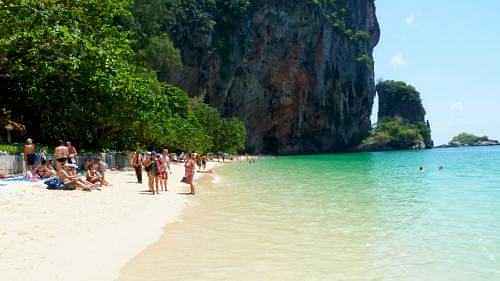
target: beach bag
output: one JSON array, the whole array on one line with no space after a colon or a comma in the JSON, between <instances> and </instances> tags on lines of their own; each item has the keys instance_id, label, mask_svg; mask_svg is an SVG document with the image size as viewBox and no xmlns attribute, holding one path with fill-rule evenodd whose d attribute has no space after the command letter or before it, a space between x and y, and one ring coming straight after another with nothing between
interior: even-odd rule
<instances>
[{"instance_id":1,"label":"beach bag","mask_svg":"<svg viewBox=\"0 0 500 281\"><path fill-rule=\"evenodd\" d=\"M62 182L57 178L51 178L43 183L47 185L47 189L52 190L63 189L64 187L64 183Z\"/></svg>"}]
</instances>

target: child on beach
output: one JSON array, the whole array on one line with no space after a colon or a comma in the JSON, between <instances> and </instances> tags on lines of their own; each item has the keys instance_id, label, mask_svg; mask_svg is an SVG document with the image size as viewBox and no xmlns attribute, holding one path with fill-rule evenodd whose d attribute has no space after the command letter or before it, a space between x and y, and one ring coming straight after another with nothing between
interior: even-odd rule
<instances>
[{"instance_id":1,"label":"child on beach","mask_svg":"<svg viewBox=\"0 0 500 281\"><path fill-rule=\"evenodd\" d=\"M98 169L98 164L95 163L91 165L87 171L86 178L88 182L102 186L109 186L109 184L99 172Z\"/></svg>"}]
</instances>

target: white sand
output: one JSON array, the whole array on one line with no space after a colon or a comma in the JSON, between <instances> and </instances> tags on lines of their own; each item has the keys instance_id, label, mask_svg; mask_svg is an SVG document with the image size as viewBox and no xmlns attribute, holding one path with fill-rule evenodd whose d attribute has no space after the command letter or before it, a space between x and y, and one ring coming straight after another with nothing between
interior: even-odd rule
<instances>
[{"instance_id":1,"label":"white sand","mask_svg":"<svg viewBox=\"0 0 500 281\"><path fill-rule=\"evenodd\" d=\"M175 192L187 192L187 187L179 182L183 172L183 166L173 165L173 173L169 180L169 192L154 196L141 191L147 190L146 183L136 184L134 172L109 172L107 176L113 187L99 191L88 192L76 191L49 191L42 187L12 186L0 188L0 279L12 281L19 280L63 280L108 281L116 279L122 266L150 244L156 242L163 233L165 225L178 219L184 207L189 204L189 196L180 195ZM143 173L143 182L147 182L147 177Z\"/></svg>"}]
</instances>

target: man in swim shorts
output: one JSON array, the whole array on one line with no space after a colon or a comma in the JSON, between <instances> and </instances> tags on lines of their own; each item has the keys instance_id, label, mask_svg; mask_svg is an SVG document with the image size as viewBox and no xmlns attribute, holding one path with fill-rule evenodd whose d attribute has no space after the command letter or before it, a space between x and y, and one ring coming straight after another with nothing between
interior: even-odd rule
<instances>
[{"instance_id":1,"label":"man in swim shorts","mask_svg":"<svg viewBox=\"0 0 500 281\"><path fill-rule=\"evenodd\" d=\"M28 138L25 145L24 146L23 155L24 153L24 160L26 164L26 171L32 171L33 167L36 163L37 158L35 152L36 147L31 138Z\"/></svg>"}]
</instances>

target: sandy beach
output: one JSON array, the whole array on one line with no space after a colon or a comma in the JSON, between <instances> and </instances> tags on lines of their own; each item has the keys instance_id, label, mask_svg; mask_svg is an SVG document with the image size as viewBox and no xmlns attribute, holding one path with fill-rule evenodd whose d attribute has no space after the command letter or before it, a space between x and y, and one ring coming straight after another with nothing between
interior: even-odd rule
<instances>
[{"instance_id":1,"label":"sandy beach","mask_svg":"<svg viewBox=\"0 0 500 281\"><path fill-rule=\"evenodd\" d=\"M133 171L115 172L108 172L107 176L113 187L91 192L71 191L48 191L41 185L25 186L0 187L0 269L2 280L80 280L107 281L116 279L122 266L145 248L160 238L166 225L179 219L183 209L190 204L190 196L182 195L188 188L179 181L183 175L183 165L172 165L173 172L169 180L169 192L154 196L146 192L147 184L137 185ZM209 168L213 168L216 163L209 163ZM204 174L197 174L198 179Z\"/></svg>"}]
</instances>

